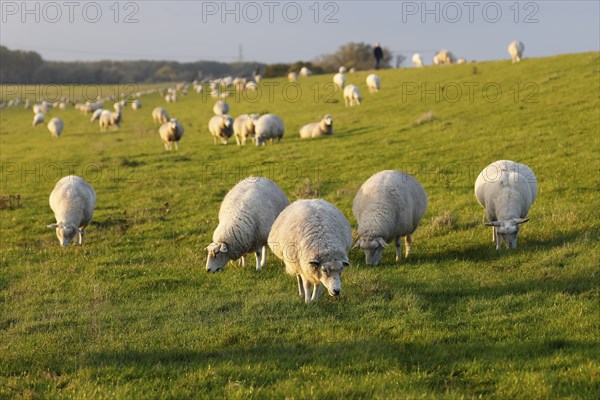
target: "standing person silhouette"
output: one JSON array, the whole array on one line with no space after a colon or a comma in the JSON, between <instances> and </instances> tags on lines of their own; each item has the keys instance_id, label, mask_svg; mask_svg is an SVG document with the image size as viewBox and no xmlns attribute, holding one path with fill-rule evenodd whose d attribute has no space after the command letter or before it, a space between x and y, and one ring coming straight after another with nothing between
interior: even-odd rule
<instances>
[{"instance_id":1,"label":"standing person silhouette","mask_svg":"<svg viewBox=\"0 0 600 400\"><path fill-rule=\"evenodd\" d=\"M375 68L375 69L379 69L380 67L381 60L383 59L383 51L379 42L377 42L374 48L374 56L376 61Z\"/></svg>"}]
</instances>

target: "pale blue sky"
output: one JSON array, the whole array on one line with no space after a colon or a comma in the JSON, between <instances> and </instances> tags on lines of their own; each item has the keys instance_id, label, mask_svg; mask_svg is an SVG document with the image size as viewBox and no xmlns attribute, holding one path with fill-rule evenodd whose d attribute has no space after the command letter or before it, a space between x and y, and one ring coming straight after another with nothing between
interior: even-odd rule
<instances>
[{"instance_id":1,"label":"pale blue sky","mask_svg":"<svg viewBox=\"0 0 600 400\"><path fill-rule=\"evenodd\" d=\"M239 2L205 1L84 1L26 2L1 0L0 43L12 49L36 50L47 60L153 59L182 61L211 60L228 62L237 60L242 45L244 60L271 63L313 59L321 54L334 52L338 46L351 41L373 43L378 41L394 52L408 56L420 51L428 65L434 52L442 48L450 49L457 57L479 60L508 58L507 45L513 38L525 42L525 57L532 57L600 50L600 1L445 1L437 2L407 1L243 1ZM328 14L331 22L324 22ZM128 16L131 23L124 23Z\"/></svg>"}]
</instances>

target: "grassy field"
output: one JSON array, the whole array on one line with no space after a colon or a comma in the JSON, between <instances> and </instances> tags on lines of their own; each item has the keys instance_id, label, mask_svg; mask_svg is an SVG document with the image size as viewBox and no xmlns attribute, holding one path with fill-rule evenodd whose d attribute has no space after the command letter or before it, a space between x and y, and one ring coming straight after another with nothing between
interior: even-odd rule
<instances>
[{"instance_id":1,"label":"grassy field","mask_svg":"<svg viewBox=\"0 0 600 400\"><path fill-rule=\"evenodd\" d=\"M52 139L45 126L31 128L32 112L18 107L0 111L1 196L20 195L20 206L0 209L0 398L164 398L411 399L416 398L597 399L600 393L599 142L600 56L599 52L525 60L516 66L507 61L439 67L381 71L382 92L369 95L364 82L367 72L348 74L348 82L358 84L364 99L361 107L345 108L340 94L327 87L330 75L301 79L299 89L281 80L266 82L257 98L230 99L231 114L268 111L282 116L288 130L281 144L262 147L214 146L207 128L214 100L192 93L165 108L187 128L177 153L166 153L150 117L153 107L166 104L158 94L142 97L142 111L125 110L120 131L104 133L74 108L49 112L63 119L66 127L60 139ZM351 250L351 267L344 272L342 298L335 300L324 294L316 305L305 305L297 293L296 281L271 254L263 272L231 264L218 274L204 273L205 249L216 226L220 200L236 182L251 174L273 178L292 200L319 196L338 206L356 229L351 207L355 192L368 177L381 169L400 169L413 174L428 192L429 207L413 239L413 258L396 265L391 247L379 267L366 266L362 252ZM517 251L497 253L472 189L476 177L486 165L503 158L528 164L537 175L540 192L529 214L531 221L522 227ZM97 192L97 207L83 247L60 248L54 232L45 226L55 221L47 199L57 179L70 173L84 176ZM297 129L327 113L333 114L335 136L301 142ZM434 117L416 121L430 111Z\"/></svg>"}]
</instances>

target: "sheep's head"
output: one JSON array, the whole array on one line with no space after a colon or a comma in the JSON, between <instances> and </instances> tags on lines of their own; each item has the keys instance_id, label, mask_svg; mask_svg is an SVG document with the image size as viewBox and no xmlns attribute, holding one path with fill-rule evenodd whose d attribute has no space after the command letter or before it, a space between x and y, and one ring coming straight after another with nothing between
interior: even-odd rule
<instances>
[{"instance_id":1,"label":"sheep's head","mask_svg":"<svg viewBox=\"0 0 600 400\"><path fill-rule=\"evenodd\" d=\"M385 240L381 236L376 238L359 238L353 248L361 248L365 253L365 262L370 265L377 265L381 259L383 254L383 250L388 246Z\"/></svg>"},{"instance_id":2,"label":"sheep's head","mask_svg":"<svg viewBox=\"0 0 600 400\"><path fill-rule=\"evenodd\" d=\"M496 221L490 223L486 223L485 225L494 227L496 234L500 237L502 241L508 249L517 249L517 244L518 234L520 229L520 225L530 220L529 219L519 218L513 218L508 220ZM500 247L498 242L497 248L499 251Z\"/></svg>"},{"instance_id":3,"label":"sheep's head","mask_svg":"<svg viewBox=\"0 0 600 400\"><path fill-rule=\"evenodd\" d=\"M177 130L177 126L178 122L177 119L173 118L170 118L168 122L170 130L175 131Z\"/></svg>"},{"instance_id":4,"label":"sheep's head","mask_svg":"<svg viewBox=\"0 0 600 400\"><path fill-rule=\"evenodd\" d=\"M57 224L56 223L48 225L47 227L52 229L53 227L56 231L56 234L60 242L61 246L68 246L75 238L79 231L78 227L72 224L65 224L61 222Z\"/></svg>"},{"instance_id":5,"label":"sheep's head","mask_svg":"<svg viewBox=\"0 0 600 400\"><path fill-rule=\"evenodd\" d=\"M207 256L206 269L207 272L216 272L222 269L230 260L228 253L228 248L226 243L216 243L212 242L206 249L208 254Z\"/></svg>"},{"instance_id":6,"label":"sheep's head","mask_svg":"<svg viewBox=\"0 0 600 400\"><path fill-rule=\"evenodd\" d=\"M336 297L340 295L341 291L341 276L344 268L350 266L348 259L346 258L341 260L333 260L327 261L313 260L309 262L311 271L327 289L330 296Z\"/></svg>"}]
</instances>

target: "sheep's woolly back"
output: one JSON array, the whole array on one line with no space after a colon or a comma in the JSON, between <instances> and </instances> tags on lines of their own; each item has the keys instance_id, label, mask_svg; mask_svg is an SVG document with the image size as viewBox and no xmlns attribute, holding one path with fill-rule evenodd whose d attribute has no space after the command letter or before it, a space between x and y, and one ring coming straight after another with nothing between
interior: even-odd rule
<instances>
[{"instance_id":1,"label":"sheep's woolly back","mask_svg":"<svg viewBox=\"0 0 600 400\"><path fill-rule=\"evenodd\" d=\"M299 200L293 203L282 212L273 225L268 241L271 248L275 255L284 261L286 265L286 272L290 274L299 274L302 270L302 266L308 266L309 261L316 260L323 262L332 260L341 261L347 260L347 255L352 243L352 235L350 226L348 221L341 211L331 204L320 199L312 200Z\"/></svg>"},{"instance_id":2,"label":"sheep's woolly back","mask_svg":"<svg viewBox=\"0 0 600 400\"><path fill-rule=\"evenodd\" d=\"M219 137L223 139L227 139L233 135L233 120L231 116L227 115L214 115L209 121L209 130L213 136ZM229 122L229 126L225 125L228 120Z\"/></svg>"},{"instance_id":3,"label":"sheep's woolly back","mask_svg":"<svg viewBox=\"0 0 600 400\"><path fill-rule=\"evenodd\" d=\"M49 201L50 206L54 213L57 223L62 223L66 225L73 225L78 228L87 226L91 221L96 202L96 194L92 187L81 177L71 175L64 177L58 181L50 196Z\"/></svg>"},{"instance_id":4,"label":"sheep's woolly back","mask_svg":"<svg viewBox=\"0 0 600 400\"><path fill-rule=\"evenodd\" d=\"M331 115L327 115L319 122L311 123L306 125L301 128L299 132L301 138L312 138L331 135L333 134L333 123Z\"/></svg>"},{"instance_id":5,"label":"sheep's woolly back","mask_svg":"<svg viewBox=\"0 0 600 400\"><path fill-rule=\"evenodd\" d=\"M528 166L508 160L499 160L487 166L477 177L475 185L475 194L478 201L486 210L487 217L491 221L497 221L515 218L525 218L531 206L537 197L538 189L536 176Z\"/></svg>"},{"instance_id":6,"label":"sheep's woolly back","mask_svg":"<svg viewBox=\"0 0 600 400\"><path fill-rule=\"evenodd\" d=\"M53 137L57 137L61 134L64 127L64 122L58 118L55 117L50 120L47 126L48 129Z\"/></svg>"},{"instance_id":7,"label":"sheep's woolly back","mask_svg":"<svg viewBox=\"0 0 600 400\"><path fill-rule=\"evenodd\" d=\"M261 177L248 177L234 186L227 194L222 202L218 217L219 223L213 234L213 243L226 243L228 247L228 255L230 259L236 259L249 252L256 251L259 247L267 245L267 240L273 223L280 213L289 203L283 191L271 180Z\"/></svg>"},{"instance_id":8,"label":"sheep's woolly back","mask_svg":"<svg viewBox=\"0 0 600 400\"><path fill-rule=\"evenodd\" d=\"M257 140L257 145L261 141L263 142L268 139L276 138L280 138L284 135L285 129L284 124L280 117L273 114L265 114L260 117L256 123L255 128L255 132Z\"/></svg>"},{"instance_id":9,"label":"sheep's woolly back","mask_svg":"<svg viewBox=\"0 0 600 400\"><path fill-rule=\"evenodd\" d=\"M428 206L427 196L422 186L414 177L401 171L385 170L372 175L360 188L354 198L352 211L358 222L358 234L360 238L371 239L382 237L387 242L415 231Z\"/></svg>"},{"instance_id":10,"label":"sheep's woolly back","mask_svg":"<svg viewBox=\"0 0 600 400\"><path fill-rule=\"evenodd\" d=\"M379 91L380 87L380 77L374 74L369 74L366 79L366 83L368 87L371 91Z\"/></svg>"}]
</instances>

